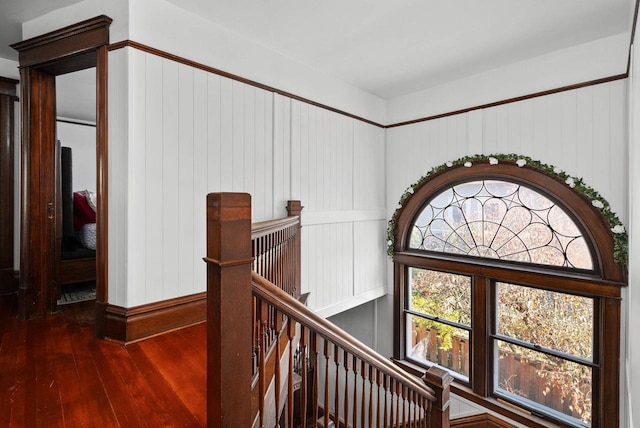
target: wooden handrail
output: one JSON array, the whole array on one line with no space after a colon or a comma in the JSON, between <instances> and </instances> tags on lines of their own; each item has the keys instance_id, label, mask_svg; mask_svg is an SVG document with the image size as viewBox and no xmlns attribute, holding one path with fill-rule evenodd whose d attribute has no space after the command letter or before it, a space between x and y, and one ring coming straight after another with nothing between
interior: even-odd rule
<instances>
[{"instance_id":1,"label":"wooden handrail","mask_svg":"<svg viewBox=\"0 0 640 428\"><path fill-rule=\"evenodd\" d=\"M417 392L435 403L436 399L434 390L428 387L417 378L412 376L360 341L325 319L315 313L297 300L293 298L272 283L256 273L252 271L253 294L267 302L291 319L306 327L310 327L318 334L366 363L377 368L392 377L411 387Z\"/></svg>"},{"instance_id":2,"label":"wooden handrail","mask_svg":"<svg viewBox=\"0 0 640 428\"><path fill-rule=\"evenodd\" d=\"M251 234L252 240L281 230L294 225L298 224L300 220L299 217L286 217L279 219L271 220L260 222L256 222L252 224L252 230Z\"/></svg>"},{"instance_id":3,"label":"wooden handrail","mask_svg":"<svg viewBox=\"0 0 640 428\"><path fill-rule=\"evenodd\" d=\"M448 428L449 381L447 372L430 370L424 382L402 370L389 360L312 311L296 299L300 294L300 215L302 207L299 201L289 201L287 208L290 218L251 224L251 195L236 193L215 193L207 196L207 366L207 411L208 427L278 426L285 417L287 426L293 426L297 416L302 427L315 426L321 416L325 427L332 421L339 426L381 426L396 428L402 426Z\"/></svg>"}]
</instances>

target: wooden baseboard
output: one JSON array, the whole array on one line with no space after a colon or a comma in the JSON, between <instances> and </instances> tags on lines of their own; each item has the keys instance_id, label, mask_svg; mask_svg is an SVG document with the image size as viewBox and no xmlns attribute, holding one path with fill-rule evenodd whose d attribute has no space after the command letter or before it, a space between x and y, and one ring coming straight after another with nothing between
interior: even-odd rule
<instances>
[{"instance_id":1,"label":"wooden baseboard","mask_svg":"<svg viewBox=\"0 0 640 428\"><path fill-rule=\"evenodd\" d=\"M512 428L515 426L488 413L475 415L454 419L450 421L450 427L453 428Z\"/></svg>"},{"instance_id":2,"label":"wooden baseboard","mask_svg":"<svg viewBox=\"0 0 640 428\"><path fill-rule=\"evenodd\" d=\"M130 308L124 308L107 304L104 310L104 338L125 343L130 343L178 328L201 322L206 320L206 308L207 292L195 294Z\"/></svg>"}]
</instances>

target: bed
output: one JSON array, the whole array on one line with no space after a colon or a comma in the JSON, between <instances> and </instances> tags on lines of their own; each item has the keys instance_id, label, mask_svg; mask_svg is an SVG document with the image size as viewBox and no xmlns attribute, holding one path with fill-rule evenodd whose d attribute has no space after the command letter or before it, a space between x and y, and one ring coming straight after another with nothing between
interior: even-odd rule
<instances>
[{"instance_id":1,"label":"bed","mask_svg":"<svg viewBox=\"0 0 640 428\"><path fill-rule=\"evenodd\" d=\"M60 200L62 211L62 228L61 251L59 275L59 281L60 285L94 281L96 277L96 240L95 193L88 191L73 191L72 158L72 149L68 147L60 147Z\"/></svg>"}]
</instances>

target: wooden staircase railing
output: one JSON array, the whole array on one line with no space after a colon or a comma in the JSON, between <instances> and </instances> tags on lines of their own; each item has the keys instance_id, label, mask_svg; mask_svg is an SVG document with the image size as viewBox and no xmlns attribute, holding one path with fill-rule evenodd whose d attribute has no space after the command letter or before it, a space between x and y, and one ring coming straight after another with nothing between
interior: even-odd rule
<instances>
[{"instance_id":1,"label":"wooden staircase railing","mask_svg":"<svg viewBox=\"0 0 640 428\"><path fill-rule=\"evenodd\" d=\"M446 371L433 367L422 380L407 374L387 359L310 310L298 300L300 289L300 202L290 202L290 215L296 218L256 224L252 235L250 195L234 193L214 193L207 196L207 252L208 300L207 407L209 427L313 427L317 426L364 427L449 427L448 400L451 377Z\"/></svg>"}]
</instances>

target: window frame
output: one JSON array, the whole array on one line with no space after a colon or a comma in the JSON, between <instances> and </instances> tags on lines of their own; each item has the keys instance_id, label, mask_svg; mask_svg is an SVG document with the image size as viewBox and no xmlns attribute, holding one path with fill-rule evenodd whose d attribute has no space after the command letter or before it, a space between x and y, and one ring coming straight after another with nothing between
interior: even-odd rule
<instances>
[{"instance_id":1,"label":"window frame","mask_svg":"<svg viewBox=\"0 0 640 428\"><path fill-rule=\"evenodd\" d=\"M538 416L520 405L493 393L493 371L492 335L495 330L495 282L502 282L594 298L594 360L599 366L592 371L593 404L592 427L600 426L602 421L619 421L619 400L621 287L626 286L626 270L613 259L614 244L608 221L589 201L558 179L528 166L520 167L507 160L497 165L479 164L471 167L453 166L430 176L404 203L396 218L394 234L394 358L418 374L428 367L406 356L406 321L405 314L409 288L408 267L434 270L472 276L472 315L469 364L470 368L468 385L457 379L452 386L452 392L515 420L533 426L547 426L550 422L559 426L575 426L547 415ZM593 258L593 270L589 271L456 255L409 249L411 230L414 220L429 201L439 193L458 184L475 180L506 180L528 186L548 197L569 214L582 231Z\"/></svg>"}]
</instances>

